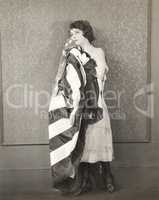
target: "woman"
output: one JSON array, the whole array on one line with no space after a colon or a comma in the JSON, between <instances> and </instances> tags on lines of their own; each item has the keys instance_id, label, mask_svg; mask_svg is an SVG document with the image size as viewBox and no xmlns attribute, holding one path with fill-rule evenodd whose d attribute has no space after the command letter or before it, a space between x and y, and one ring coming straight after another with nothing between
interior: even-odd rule
<instances>
[{"instance_id":1,"label":"woman","mask_svg":"<svg viewBox=\"0 0 159 200\"><path fill-rule=\"evenodd\" d=\"M92 45L94 38L93 30L88 21L78 20L70 24L70 38L73 42L73 45L67 46L64 52L64 61L61 68L63 68L60 78L57 78L54 94L51 101L49 111L49 123L50 151L50 157L52 169L52 174L55 181L53 185L64 191L66 185L70 187L68 190L77 195L91 188L96 188L96 182L99 176L103 177L103 183L105 184L105 188L110 192L114 191L114 183L112 174L110 168L110 162L112 161L113 157L112 135L110 121L106 104L105 103L103 93L108 67L105 60L105 56L103 50ZM64 101L60 101L64 96Z\"/></svg>"}]
</instances>

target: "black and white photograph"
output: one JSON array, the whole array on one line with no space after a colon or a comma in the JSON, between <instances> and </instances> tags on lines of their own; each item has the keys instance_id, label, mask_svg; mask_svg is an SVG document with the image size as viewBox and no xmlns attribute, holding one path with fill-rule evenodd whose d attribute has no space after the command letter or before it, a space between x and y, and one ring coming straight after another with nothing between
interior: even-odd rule
<instances>
[{"instance_id":1,"label":"black and white photograph","mask_svg":"<svg viewBox=\"0 0 159 200\"><path fill-rule=\"evenodd\" d=\"M159 58L158 54L159 46L159 0L0 0L0 200L62 200L66 199L93 200L97 199L106 200L159 200L159 195L159 114L158 110L159 90Z\"/></svg>"}]
</instances>

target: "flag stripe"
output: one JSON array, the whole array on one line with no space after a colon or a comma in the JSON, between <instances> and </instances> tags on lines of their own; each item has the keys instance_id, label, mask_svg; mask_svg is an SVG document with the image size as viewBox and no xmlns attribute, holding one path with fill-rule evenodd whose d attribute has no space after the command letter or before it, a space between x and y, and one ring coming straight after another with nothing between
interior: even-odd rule
<instances>
[{"instance_id":1,"label":"flag stripe","mask_svg":"<svg viewBox=\"0 0 159 200\"><path fill-rule=\"evenodd\" d=\"M71 141L68 142L62 146L55 150L50 153L50 160L51 166L54 165L65 158L70 155L70 154L73 150L75 147L77 140L79 132L78 130L74 135Z\"/></svg>"},{"instance_id":2,"label":"flag stripe","mask_svg":"<svg viewBox=\"0 0 159 200\"><path fill-rule=\"evenodd\" d=\"M72 140L72 139L74 135L77 131L79 128L74 126L62 132L61 134L57 135L49 140L49 142L50 150L54 151L55 150L61 146L65 144L71 140Z\"/></svg>"},{"instance_id":3,"label":"flag stripe","mask_svg":"<svg viewBox=\"0 0 159 200\"><path fill-rule=\"evenodd\" d=\"M50 139L56 136L57 135L61 134L64 130L70 129L72 126L70 122L69 118L63 118L59 120L54 123L53 123L48 126L49 132L49 139Z\"/></svg>"},{"instance_id":4,"label":"flag stripe","mask_svg":"<svg viewBox=\"0 0 159 200\"><path fill-rule=\"evenodd\" d=\"M61 118L68 118L69 116L68 117L68 112L66 107L65 107L63 108L62 108L50 111L49 114L49 124L51 124L55 122Z\"/></svg>"},{"instance_id":5,"label":"flag stripe","mask_svg":"<svg viewBox=\"0 0 159 200\"><path fill-rule=\"evenodd\" d=\"M66 104L65 99L61 91L57 96L52 96L51 99L49 107L49 112L52 110L58 109L59 108L66 107Z\"/></svg>"},{"instance_id":6,"label":"flag stripe","mask_svg":"<svg viewBox=\"0 0 159 200\"><path fill-rule=\"evenodd\" d=\"M63 108L54 109L56 110L51 110L49 113L49 124L51 124L62 118L69 118L71 111L72 113L73 108L61 107Z\"/></svg>"}]
</instances>

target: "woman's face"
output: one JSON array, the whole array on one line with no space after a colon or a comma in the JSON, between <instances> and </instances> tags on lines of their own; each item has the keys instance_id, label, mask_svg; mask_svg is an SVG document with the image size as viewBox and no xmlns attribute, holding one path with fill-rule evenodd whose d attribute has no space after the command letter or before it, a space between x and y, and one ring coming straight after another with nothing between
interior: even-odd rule
<instances>
[{"instance_id":1,"label":"woman's face","mask_svg":"<svg viewBox=\"0 0 159 200\"><path fill-rule=\"evenodd\" d=\"M83 43L85 43L83 42L87 39L83 36L83 31L79 29L75 28L74 28L70 30L70 37L76 44L77 45L81 45Z\"/></svg>"}]
</instances>

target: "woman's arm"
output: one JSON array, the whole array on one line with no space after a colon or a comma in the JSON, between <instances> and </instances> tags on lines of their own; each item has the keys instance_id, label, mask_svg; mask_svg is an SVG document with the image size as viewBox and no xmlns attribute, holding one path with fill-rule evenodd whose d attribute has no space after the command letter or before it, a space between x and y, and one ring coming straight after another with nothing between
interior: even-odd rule
<instances>
[{"instance_id":1,"label":"woman's arm","mask_svg":"<svg viewBox=\"0 0 159 200\"><path fill-rule=\"evenodd\" d=\"M105 73L107 73L109 69L106 62L104 51L100 48L98 51L97 56L98 54L97 58L96 63L97 61L97 71L96 69L97 73L97 78L101 80L103 80Z\"/></svg>"}]
</instances>

